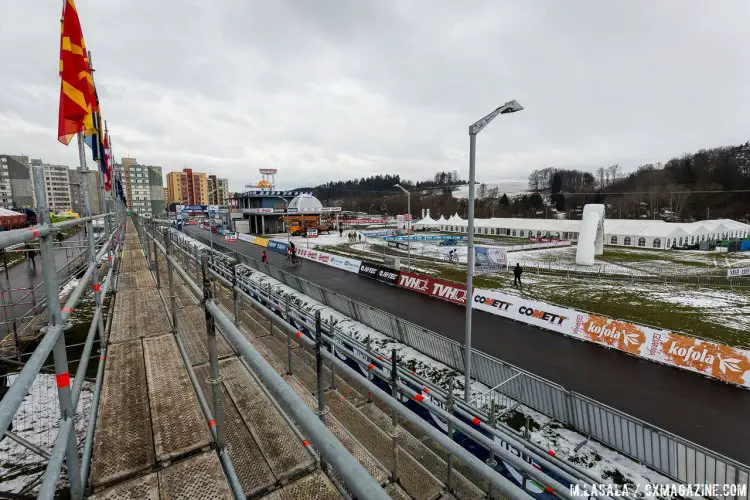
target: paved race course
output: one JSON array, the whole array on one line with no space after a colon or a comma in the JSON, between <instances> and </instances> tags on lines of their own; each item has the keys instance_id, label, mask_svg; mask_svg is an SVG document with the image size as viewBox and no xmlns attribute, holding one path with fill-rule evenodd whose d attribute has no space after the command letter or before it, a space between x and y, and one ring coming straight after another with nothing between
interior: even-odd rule
<instances>
[{"instance_id":1,"label":"paved race course","mask_svg":"<svg viewBox=\"0 0 750 500\"><path fill-rule=\"evenodd\" d=\"M691 373L629 356L625 354L475 310L473 317L473 343L475 348L557 383L568 389L581 393L678 435L746 464L750 464L750 391L738 388ZM464 334L465 308L379 283L348 272L306 260L297 268L282 268L284 255L268 250L270 264L374 307L384 310L462 343ZM217 237L213 243L260 260L261 248L246 242L227 243ZM194 226L187 226L186 233L208 239L209 233Z\"/></svg>"}]
</instances>

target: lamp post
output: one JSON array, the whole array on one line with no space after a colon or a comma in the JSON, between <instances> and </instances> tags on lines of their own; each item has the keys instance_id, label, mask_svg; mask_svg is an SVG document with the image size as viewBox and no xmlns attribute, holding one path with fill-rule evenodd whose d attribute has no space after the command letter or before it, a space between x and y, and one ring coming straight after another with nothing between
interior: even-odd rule
<instances>
[{"instance_id":1,"label":"lamp post","mask_svg":"<svg viewBox=\"0 0 750 500\"><path fill-rule=\"evenodd\" d=\"M465 345L464 350L465 392L464 396L466 401L470 401L471 365L471 350L473 282L474 264L474 215L475 193L475 168L476 146L476 135L500 114L507 114L523 110L522 106L516 101L512 100L499 107L473 124L469 127L470 147L468 218L468 225L467 229L468 237L467 248L468 246L467 265L466 293Z\"/></svg>"},{"instance_id":2,"label":"lamp post","mask_svg":"<svg viewBox=\"0 0 750 500\"><path fill-rule=\"evenodd\" d=\"M410 198L410 192L398 183L393 186L399 189L406 194L407 198L407 217L408 215L407 224L407 248L408 252L407 257L407 267L409 272L411 272L410 260L411 248L411 238L410 240L411 232L411 221Z\"/></svg>"}]
</instances>

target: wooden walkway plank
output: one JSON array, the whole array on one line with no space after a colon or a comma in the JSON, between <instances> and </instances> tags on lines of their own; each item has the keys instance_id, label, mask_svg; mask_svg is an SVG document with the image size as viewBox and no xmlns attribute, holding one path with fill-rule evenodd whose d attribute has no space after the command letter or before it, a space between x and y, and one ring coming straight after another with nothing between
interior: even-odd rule
<instances>
[{"instance_id":1,"label":"wooden walkway plank","mask_svg":"<svg viewBox=\"0 0 750 500\"><path fill-rule=\"evenodd\" d=\"M253 436L258 444L274 474L280 479L294 477L315 466L315 460L275 407L271 404L266 395L237 359L222 360L220 369L228 392Z\"/></svg>"},{"instance_id":2,"label":"wooden walkway plank","mask_svg":"<svg viewBox=\"0 0 750 500\"><path fill-rule=\"evenodd\" d=\"M161 500L178 500L219 499L234 500L233 496L225 475L221 467L220 461L215 452L208 452L171 465L158 473L160 496Z\"/></svg>"},{"instance_id":3,"label":"wooden walkway plank","mask_svg":"<svg viewBox=\"0 0 750 500\"><path fill-rule=\"evenodd\" d=\"M181 358L175 339L171 334L143 339L144 352L156 456L158 461L167 461L194 450L199 449L210 444L212 440L207 424L200 409L197 397L194 392L186 369Z\"/></svg>"},{"instance_id":4,"label":"wooden walkway plank","mask_svg":"<svg viewBox=\"0 0 750 500\"><path fill-rule=\"evenodd\" d=\"M112 344L146 337L162 335L171 332L171 327L160 297L156 288L146 290L119 290L116 296L114 312L109 341Z\"/></svg>"},{"instance_id":5,"label":"wooden walkway plank","mask_svg":"<svg viewBox=\"0 0 750 500\"><path fill-rule=\"evenodd\" d=\"M222 385L222 407L224 411L225 436L228 453L246 496L252 497L266 490L270 490L275 485L276 480L261 451L251 434L223 384ZM205 364L195 368L195 373L205 397L213 414L214 409L211 385L208 381L210 374L209 364Z\"/></svg>"},{"instance_id":6,"label":"wooden walkway plank","mask_svg":"<svg viewBox=\"0 0 750 500\"><path fill-rule=\"evenodd\" d=\"M197 305L185 307L181 310L177 317L177 331L180 338L184 345L192 365L194 366L208 362L208 349L205 313L202 307ZM217 343L218 357L221 358L229 356L233 354L232 349L217 328Z\"/></svg>"},{"instance_id":7,"label":"wooden walkway plank","mask_svg":"<svg viewBox=\"0 0 750 500\"><path fill-rule=\"evenodd\" d=\"M159 500L158 478L156 473L151 473L132 480L121 483L89 497L89 500Z\"/></svg>"},{"instance_id":8,"label":"wooden walkway plank","mask_svg":"<svg viewBox=\"0 0 750 500\"><path fill-rule=\"evenodd\" d=\"M139 340L110 346L108 351L94 444L91 483L95 486L114 481L151 468L155 462L143 351Z\"/></svg>"}]
</instances>

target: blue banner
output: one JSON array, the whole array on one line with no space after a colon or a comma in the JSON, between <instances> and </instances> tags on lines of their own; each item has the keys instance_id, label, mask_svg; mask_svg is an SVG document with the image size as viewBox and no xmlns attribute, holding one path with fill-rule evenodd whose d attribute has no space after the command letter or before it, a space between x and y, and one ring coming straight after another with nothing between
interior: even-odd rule
<instances>
[{"instance_id":1,"label":"blue banner","mask_svg":"<svg viewBox=\"0 0 750 500\"><path fill-rule=\"evenodd\" d=\"M287 243L282 242L274 240L269 240L268 243L268 247L269 249L285 253L288 251L288 247Z\"/></svg>"},{"instance_id":2,"label":"blue banner","mask_svg":"<svg viewBox=\"0 0 750 500\"><path fill-rule=\"evenodd\" d=\"M384 240L389 241L403 241L407 240L414 241L436 241L449 240L464 241L467 239L465 236L445 235L413 235L409 236L403 235L405 236L388 236L384 237Z\"/></svg>"}]
</instances>

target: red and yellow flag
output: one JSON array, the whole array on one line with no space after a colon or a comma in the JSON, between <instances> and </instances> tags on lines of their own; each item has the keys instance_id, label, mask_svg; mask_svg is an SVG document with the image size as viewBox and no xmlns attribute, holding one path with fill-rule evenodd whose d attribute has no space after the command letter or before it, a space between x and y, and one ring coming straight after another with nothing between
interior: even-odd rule
<instances>
[{"instance_id":1,"label":"red and yellow flag","mask_svg":"<svg viewBox=\"0 0 750 500\"><path fill-rule=\"evenodd\" d=\"M61 25L60 68L61 84L59 114L58 139L63 144L68 145L75 134L81 132L88 136L95 133L93 115L96 105L92 76L89 65L88 56L77 11L73 0L67 0L64 7Z\"/></svg>"}]
</instances>

